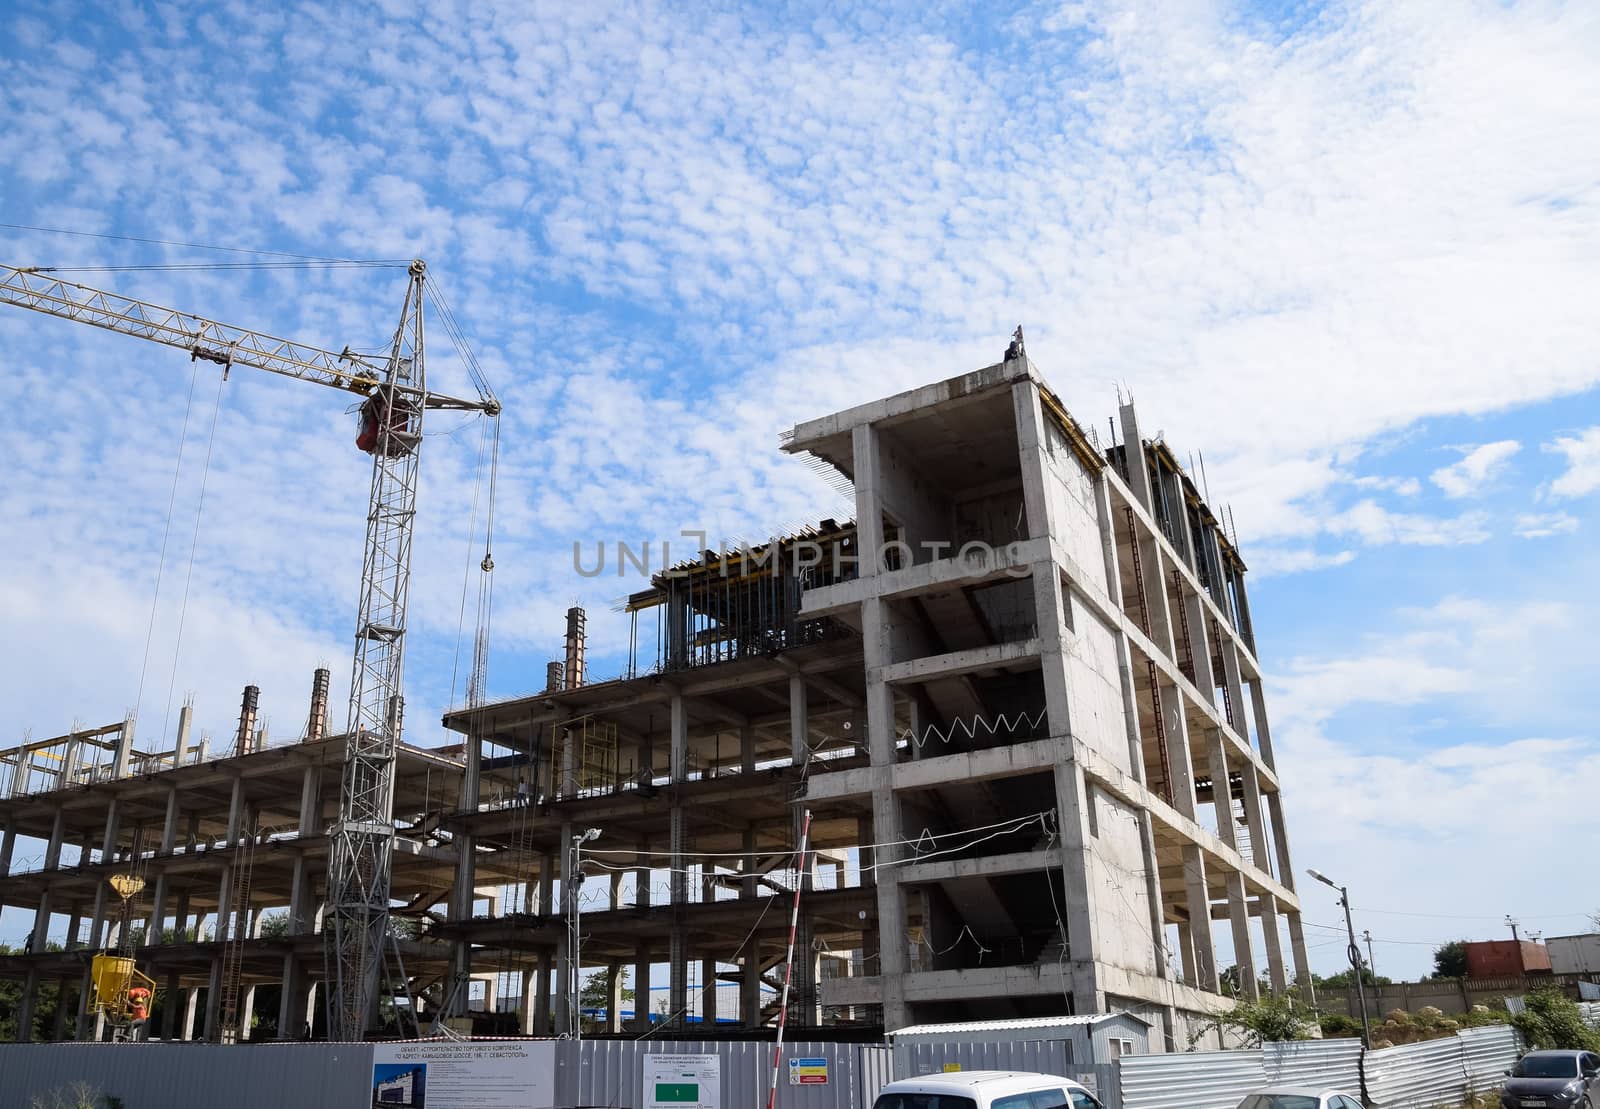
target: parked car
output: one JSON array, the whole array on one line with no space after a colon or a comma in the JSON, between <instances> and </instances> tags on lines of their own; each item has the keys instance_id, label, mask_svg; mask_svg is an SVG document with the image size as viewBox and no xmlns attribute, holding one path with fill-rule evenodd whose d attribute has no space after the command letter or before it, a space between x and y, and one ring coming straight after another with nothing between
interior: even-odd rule
<instances>
[{"instance_id":1,"label":"parked car","mask_svg":"<svg viewBox=\"0 0 1600 1109\"><path fill-rule=\"evenodd\" d=\"M1600 1109L1600 1054L1575 1050L1543 1050L1526 1053L1508 1073L1501 1094L1502 1109L1574 1109L1587 1105L1588 1109Z\"/></svg>"},{"instance_id":2,"label":"parked car","mask_svg":"<svg viewBox=\"0 0 1600 1109\"><path fill-rule=\"evenodd\" d=\"M1364 1109L1358 1097L1335 1090L1296 1086L1281 1086L1259 1091L1246 1096L1239 1104L1238 1109Z\"/></svg>"},{"instance_id":3,"label":"parked car","mask_svg":"<svg viewBox=\"0 0 1600 1109\"><path fill-rule=\"evenodd\" d=\"M1082 1084L1061 1076L1026 1072L971 1071L935 1074L893 1081L883 1087L874 1103L874 1109L1103 1109L1101 1104Z\"/></svg>"}]
</instances>

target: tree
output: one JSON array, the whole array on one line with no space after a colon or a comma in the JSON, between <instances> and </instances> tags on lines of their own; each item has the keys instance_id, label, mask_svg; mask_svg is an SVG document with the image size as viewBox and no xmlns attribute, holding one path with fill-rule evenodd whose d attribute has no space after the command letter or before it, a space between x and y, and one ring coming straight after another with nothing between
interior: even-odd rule
<instances>
[{"instance_id":1,"label":"tree","mask_svg":"<svg viewBox=\"0 0 1600 1109\"><path fill-rule=\"evenodd\" d=\"M608 974L604 972L592 974L585 979L580 991L580 1007L582 1011L610 1010L610 991L608 985ZM633 1002L635 996L634 991L628 987L629 968L621 968L621 1001L625 1003Z\"/></svg>"},{"instance_id":2,"label":"tree","mask_svg":"<svg viewBox=\"0 0 1600 1109\"><path fill-rule=\"evenodd\" d=\"M1447 978L1456 979L1465 978L1467 973L1466 940L1457 940L1443 945L1436 949L1434 956L1435 978Z\"/></svg>"},{"instance_id":3,"label":"tree","mask_svg":"<svg viewBox=\"0 0 1600 1109\"><path fill-rule=\"evenodd\" d=\"M1600 1053L1600 1033L1588 1027L1576 1003L1556 989L1546 988L1527 994L1523 1011L1512 1016L1511 1021L1532 1049L1582 1050Z\"/></svg>"},{"instance_id":4,"label":"tree","mask_svg":"<svg viewBox=\"0 0 1600 1109\"><path fill-rule=\"evenodd\" d=\"M1356 980L1353 971L1346 970L1327 977L1316 977L1315 981L1318 986L1336 989L1346 989L1353 988ZM1374 975L1369 967L1363 965L1361 979L1363 985L1369 987L1383 986L1392 984L1392 980L1386 976Z\"/></svg>"}]
</instances>

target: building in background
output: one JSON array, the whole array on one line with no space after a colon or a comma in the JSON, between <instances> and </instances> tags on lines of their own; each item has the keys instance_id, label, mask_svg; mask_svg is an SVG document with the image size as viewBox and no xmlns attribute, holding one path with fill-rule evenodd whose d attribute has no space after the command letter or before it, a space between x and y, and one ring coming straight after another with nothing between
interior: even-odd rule
<instances>
[{"instance_id":1,"label":"building in background","mask_svg":"<svg viewBox=\"0 0 1600 1109\"><path fill-rule=\"evenodd\" d=\"M1544 944L1529 941L1509 940L1466 942L1467 978L1485 978L1550 973L1552 969L1551 955Z\"/></svg>"},{"instance_id":2,"label":"building in background","mask_svg":"<svg viewBox=\"0 0 1600 1109\"><path fill-rule=\"evenodd\" d=\"M1589 933L1581 935L1546 937L1544 943L1547 952L1549 969L1556 975L1574 974L1600 976L1600 933Z\"/></svg>"}]
</instances>

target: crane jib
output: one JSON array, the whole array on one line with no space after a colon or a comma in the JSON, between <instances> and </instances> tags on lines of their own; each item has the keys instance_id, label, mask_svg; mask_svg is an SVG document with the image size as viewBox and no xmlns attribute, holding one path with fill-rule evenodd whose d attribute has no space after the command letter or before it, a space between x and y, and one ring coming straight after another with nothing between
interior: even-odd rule
<instances>
[{"instance_id":1,"label":"crane jib","mask_svg":"<svg viewBox=\"0 0 1600 1109\"><path fill-rule=\"evenodd\" d=\"M399 394L419 399L423 408L480 412L496 416L501 408L495 397L459 398L401 382L389 383L387 369L348 348L337 353L248 329L225 324L171 308L49 276L49 268L0 266L0 302L184 350L193 358L224 366L225 372L239 364L359 394L368 394L385 384Z\"/></svg>"}]
</instances>

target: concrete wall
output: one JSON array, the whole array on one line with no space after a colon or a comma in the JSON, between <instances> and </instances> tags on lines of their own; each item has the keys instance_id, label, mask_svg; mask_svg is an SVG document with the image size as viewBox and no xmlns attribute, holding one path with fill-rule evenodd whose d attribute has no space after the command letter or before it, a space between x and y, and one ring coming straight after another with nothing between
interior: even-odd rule
<instances>
[{"instance_id":1,"label":"concrete wall","mask_svg":"<svg viewBox=\"0 0 1600 1109\"><path fill-rule=\"evenodd\" d=\"M1475 1004L1492 1005L1509 997L1518 996L1539 988L1556 987L1576 999L1578 975L1535 975L1480 979L1448 979L1415 983L1398 983L1367 990L1369 1012L1374 1019L1379 1021L1384 1013L1399 1007L1412 1013L1426 1006L1436 1007L1447 1015L1465 1013ZM1318 1005L1325 1011L1359 1017L1359 1001L1355 989L1341 990L1320 987L1317 992Z\"/></svg>"},{"instance_id":2,"label":"concrete wall","mask_svg":"<svg viewBox=\"0 0 1600 1109\"><path fill-rule=\"evenodd\" d=\"M1095 900L1097 959L1112 965L1150 975L1156 974L1155 946L1151 937L1151 907L1147 884L1140 875L1144 869L1143 839L1136 811L1102 790L1091 787L1093 825L1098 831L1087 857L1090 884L1101 893Z\"/></svg>"}]
</instances>

